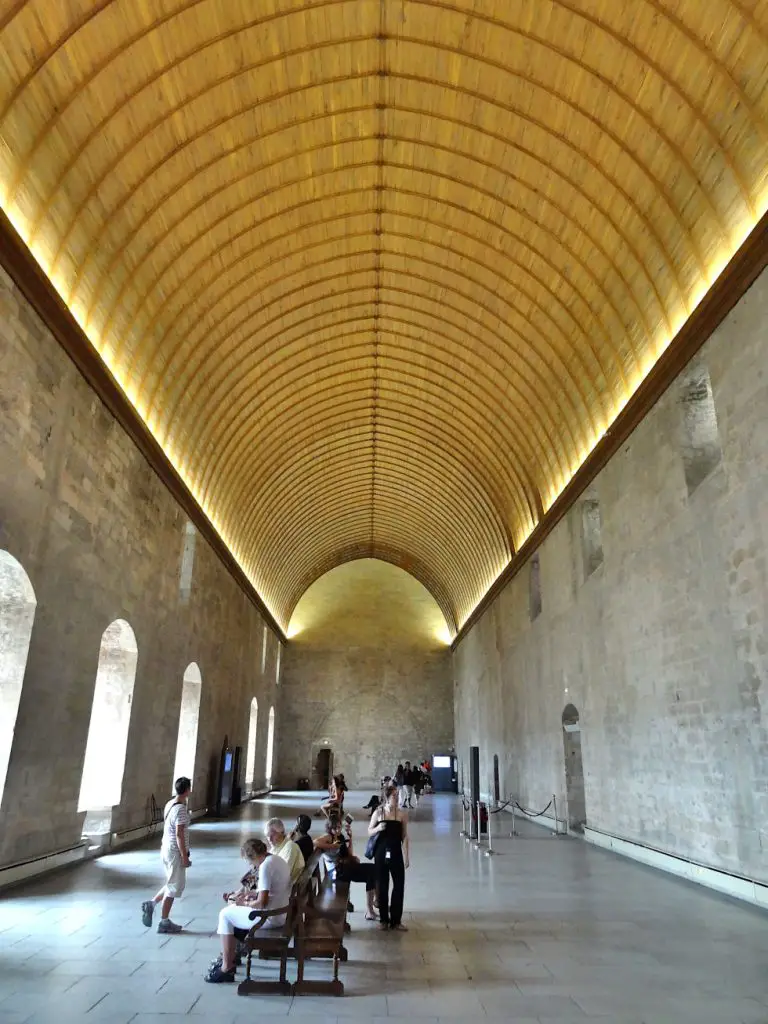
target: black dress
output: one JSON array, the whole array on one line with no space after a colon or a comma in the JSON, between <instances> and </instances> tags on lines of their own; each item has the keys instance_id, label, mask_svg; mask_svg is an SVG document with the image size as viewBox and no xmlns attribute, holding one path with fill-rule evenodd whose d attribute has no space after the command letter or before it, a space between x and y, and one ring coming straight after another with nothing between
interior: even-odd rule
<instances>
[{"instance_id":1,"label":"black dress","mask_svg":"<svg viewBox=\"0 0 768 1024\"><path fill-rule=\"evenodd\" d=\"M403 832L402 821L383 819L384 828L376 847L375 860L380 920L382 924L397 928L402 919L404 896L405 869L402 850ZM389 892L389 878L391 874L392 888L391 899Z\"/></svg>"}]
</instances>

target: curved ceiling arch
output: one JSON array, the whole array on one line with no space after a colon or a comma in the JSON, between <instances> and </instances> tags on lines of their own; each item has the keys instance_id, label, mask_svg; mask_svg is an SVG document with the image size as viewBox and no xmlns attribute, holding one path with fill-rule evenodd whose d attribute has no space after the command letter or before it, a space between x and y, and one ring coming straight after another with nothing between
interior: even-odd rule
<instances>
[{"instance_id":1,"label":"curved ceiling arch","mask_svg":"<svg viewBox=\"0 0 768 1024\"><path fill-rule=\"evenodd\" d=\"M121 0L74 0L53 10L46 0L15 0L0 17L6 63L0 69L0 189L8 215L282 626L312 578L341 560L379 552L401 567L415 566L455 631L577 470L768 204L768 8L727 0L700 5L670 0L637 0L630 13L614 0L311 0L275 0L267 12L244 0L167 0L161 11Z\"/></svg>"},{"instance_id":2,"label":"curved ceiling arch","mask_svg":"<svg viewBox=\"0 0 768 1024\"><path fill-rule=\"evenodd\" d=\"M152 290L163 292L164 307L142 326L150 337L156 335L156 345L162 346L167 336L184 328L178 323L179 315L169 319L168 310L176 296L189 297L189 302L181 307L182 312L205 293L196 292L191 295L186 286L196 275L210 267L211 256L222 258L222 249L202 250L192 267L187 270L180 267L177 272L177 282L170 292L162 289L161 281L170 266L178 263L189 253L186 249L174 257L170 264L166 265L157 281L153 283ZM538 248L530 239L508 228L503 229L514 242L532 250L536 257L547 263L552 262L543 253L548 249L562 260L561 249L567 252L564 263L570 258L578 264L584 276L592 282L587 292L596 291L598 303L602 297L607 311L623 329L626 325L617 307L586 261L561 237L545 225L535 221L523 211L515 209L514 213L529 225L529 230L546 235L544 247ZM419 190L392 189L394 193L426 199L433 203L441 202L458 210L462 215L487 222L489 218L458 203L439 199ZM335 167L298 180L292 180L280 186L279 190L316 181L326 175L343 173ZM411 172L445 180L462 188L472 189L469 183L460 181L449 175L411 167ZM148 292L124 328L133 331L140 319L140 312L149 297ZM352 171L370 170L377 165L375 161L349 163L346 168ZM209 224L199 232L196 241L216 243ZM240 208L227 214L224 223L232 217L246 217L246 209ZM605 337L610 338L611 325L607 322L600 324ZM336 197L332 195L316 197L313 201L319 203ZM264 194L250 199L248 205L255 204L263 200ZM406 169L395 164L385 163L383 168ZM600 322L600 314L590 309L591 314ZM482 195L484 191L475 187L472 191L477 195ZM582 300L589 309L590 301L581 294ZM247 253L239 257L238 263L247 258ZM229 239L227 245L233 246L235 239ZM500 206L511 209L500 199ZM106 323L112 324L111 312ZM164 327L159 329L161 319ZM551 266L556 273L558 268Z\"/></svg>"},{"instance_id":3,"label":"curved ceiling arch","mask_svg":"<svg viewBox=\"0 0 768 1024\"><path fill-rule=\"evenodd\" d=\"M127 233L123 241L123 247L117 250L106 267L102 280L110 277L115 265L115 261L143 228L148 220L158 212L166 202L185 190L195 178L207 169L204 160L202 164L196 163L189 177L174 184L136 226ZM394 106L390 109L422 115L428 115L431 119L449 121L466 131L479 132L489 137L498 139L507 143L511 141L485 127L472 124L468 121L458 119L447 113L436 115L434 111L422 109ZM620 182L612 179L596 161L590 159L588 152L580 150L575 144L573 148L579 158L589 161L594 177L599 177L610 183L611 187L621 190ZM674 271L673 260L652 224L644 219L644 229L652 235L664 257L668 269ZM313 117L312 120L336 117L353 113L358 113L370 109L368 105L322 113ZM97 224L98 232L91 240L93 249L97 250L101 242L103 233L111 223L110 217L101 222ZM547 170L556 173L578 190L578 185L568 176L567 167L559 167L542 162ZM178 225L180 219L166 225L164 232L154 243L153 248L161 245ZM515 148L540 161L541 157L527 149L516 139ZM584 197L595 207L600 209L600 191L593 195ZM264 132L251 137L247 136L241 148L248 148L255 139L264 137ZM215 160L225 160L241 147L234 147ZM209 142L211 129L207 128L197 138ZM524 111L516 111L519 118L535 123ZM293 119L285 125L281 125L279 130L284 130L288 127L296 126L297 122ZM53 268L55 271L61 249L57 249L53 259ZM323 84L313 84L301 89L323 89ZM249 112L238 109L231 117L241 117ZM178 156L178 147L166 155L168 159ZM536 125L543 130L551 133L551 129L546 125L540 123ZM623 192L624 199L632 206L632 197ZM220 189L228 188L231 183L231 177L227 179ZM186 216L190 216L197 209L197 205L186 211ZM118 216L121 208L119 205L109 216ZM75 286L78 282L82 266L74 276ZM203 193L206 199L216 194L216 191ZM84 256L86 268L90 255L90 249ZM568 144L568 140L559 136L559 142L564 145ZM68 297L71 302L75 295L74 288ZM651 287L656 288L653 280L649 277L648 282ZM618 225L613 224L617 234L621 234ZM637 208L635 212L642 218L642 212ZM69 235L65 235L62 240L63 244ZM636 255L638 262L643 264L642 260ZM223 120L221 124L226 124L228 118ZM427 79L422 84L427 85Z\"/></svg>"},{"instance_id":4,"label":"curved ceiling arch","mask_svg":"<svg viewBox=\"0 0 768 1024\"><path fill-rule=\"evenodd\" d=\"M533 496L533 485L529 484L526 505L520 505L520 481L510 474L509 466L499 460L498 451L479 433L471 434L471 449L463 433L449 430L452 425L447 420L439 423L443 435L436 434L435 418L430 419L411 405L399 402L396 395L389 393L387 403L388 415L378 414L377 422L404 432L411 426L409 436L438 450L440 459L458 459L468 474L491 474L483 480L483 490L491 496L491 504L501 513L505 525L510 520L509 510L513 510L515 519L533 523L539 510ZM285 448L299 447L316 434L319 444L327 444L327 437L342 429L339 423L351 429L360 423L354 417L363 412L366 428L370 418L370 392L367 387L355 398L348 387L343 393L343 401L335 393L322 398L313 405L311 419L306 418L303 408L294 414L292 419L302 418L302 430L292 431L293 423L288 421L286 431L275 445L271 445L264 451L258 450L259 507L266 507L270 497L267 482L280 476L280 465L285 457ZM473 449L483 456L479 462L472 462ZM459 411L455 409L458 425L463 423ZM342 395L342 388L340 384L337 389Z\"/></svg>"},{"instance_id":5,"label":"curved ceiling arch","mask_svg":"<svg viewBox=\"0 0 768 1024\"><path fill-rule=\"evenodd\" d=\"M404 430L399 424L384 427L378 420L378 427L382 434L394 439L391 447L402 456L413 457L417 463L425 463L424 450L453 469L453 478L459 475L464 479L469 478L473 484L470 493L487 493L490 498L491 518L483 506L482 518L496 530L511 552L515 546L507 533L505 519L502 513L503 502L494 500L492 482L482 478L474 466L432 436L425 445L423 434L416 435ZM294 488L305 472L307 463L313 463L317 458L317 449L322 448L323 455L343 455L354 450L356 445L356 434L365 429L366 424L360 424L356 430L345 430L341 437L336 434L324 437L285 464L270 480L269 491L259 495L259 502L248 511L252 518L257 520L261 512L269 505L278 503L276 495ZM434 462L423 467L428 470L428 480L434 471Z\"/></svg>"},{"instance_id":6,"label":"curved ceiling arch","mask_svg":"<svg viewBox=\"0 0 768 1024\"><path fill-rule=\"evenodd\" d=\"M518 439L521 447L528 448L528 463L524 462L517 455L510 455L510 462L518 467L523 479L531 480L531 489L536 490L535 478L530 475L537 449L544 452L540 440L525 440L524 419L506 409L498 409L499 393L492 390L488 392L474 379L464 385L474 398L480 399L480 410L494 409L493 417L500 420L512 437ZM432 344L430 375L422 379L422 385L430 386L434 383L442 393L445 401L450 402L456 410L466 401L466 395L446 371L448 364L434 359L434 338ZM237 445L241 451L253 442L252 434L261 427L255 419L256 408L254 407L251 425L240 440L229 432L222 444L220 458L216 468L220 473L226 469L233 446ZM266 412L274 409L277 417L281 411L280 399L284 397L292 404L295 400L293 396L293 388L307 381L294 378L284 385L283 394L276 394L270 404L259 411ZM400 358L403 368L410 371L411 378L415 381L419 379L418 365L411 354ZM561 472L566 471L567 465L558 452L552 452L551 465ZM481 418L486 420L486 430L493 433L492 415L486 412L480 412ZM251 405L258 406L257 397L251 394L248 400ZM407 353L405 341L411 337L402 333L403 342L401 346ZM349 367L339 363L342 374L349 372ZM396 333L388 330L388 335L392 336Z\"/></svg>"},{"instance_id":7,"label":"curved ceiling arch","mask_svg":"<svg viewBox=\"0 0 768 1024\"><path fill-rule=\"evenodd\" d=\"M99 137L109 120L113 120L118 112L138 99L141 93L152 86L158 78L179 69L182 64L199 56L202 50L228 40L233 36L273 19L311 13L319 6L326 6L325 1L312 7L297 11L288 11L265 17L258 18L222 32L219 36L205 39L199 48L183 55L164 68L157 71L148 81L141 83L133 94L121 95L119 105L106 120L91 126L91 132L81 149L87 148L88 144ZM534 34L532 25L526 26L525 31L518 30L502 19L484 17L481 11L473 11L474 20L488 22L505 31L516 31L528 41L534 40L537 44L547 48L558 57L575 63L580 68L599 77L603 86L621 96L624 102L646 120L646 127L653 131L658 131L659 127L649 115L642 111L630 94L621 92L611 80L603 77L594 69L588 68L582 61L545 38L539 38ZM332 37L325 41L283 52L276 56L271 55L266 58L266 62L304 57L310 49L314 50L323 46L336 47L340 41ZM410 0L413 6L435 7L444 12L459 13L459 7L436 0ZM692 181L698 184L693 168L685 159L678 147L667 138L665 142L685 165ZM402 32L397 38L421 46L439 46L434 40L409 37ZM724 155L746 201L750 202L748 192L724 150ZM685 99L696 119L704 126L709 127L696 108L678 89L678 94ZM242 69L238 69L231 73L237 75L249 72L263 65L264 61L258 61ZM32 142L30 156L34 156L45 135ZM366 37L354 37L345 41L353 44L366 42ZM190 100L183 100L181 105L171 109L165 116L169 117L177 113L183 104ZM121 46L114 57L119 58L125 55L125 48ZM330 0L342 6L355 0ZM57 112L56 119L65 117L66 107ZM489 58L471 54L476 59L483 59L490 63ZM674 86L673 82L665 77L666 84ZM626 46L626 40L613 36ZM502 64L501 70L508 73L509 69ZM72 169L68 166L65 170L65 175ZM213 88L217 83L204 87ZM604 30L604 26L597 23L599 27ZM705 200L707 194L702 190ZM449 51L455 48L445 47Z\"/></svg>"},{"instance_id":8,"label":"curved ceiling arch","mask_svg":"<svg viewBox=\"0 0 768 1024\"><path fill-rule=\"evenodd\" d=\"M467 420L462 414L462 404L458 395L454 397L447 388L440 388L440 397L434 395L432 404L433 414L437 420L442 407L446 406L450 413L442 422L443 430L449 430L451 419ZM222 450L222 461L238 458L244 459L244 453L256 443L256 436L259 426L255 424L253 429L238 442L238 451L231 452L229 441ZM531 477L524 464L516 467L517 460L510 459L510 471L516 475L525 488L524 493L530 496L539 496L535 480ZM238 482L231 496L237 505L237 499L241 498L244 481L241 465L236 462L231 473L237 477ZM485 418L484 433L491 436L496 435L496 440L500 442L504 435L491 421L489 417L477 413L479 420ZM209 492L214 495L218 489L210 477L204 486L203 493ZM434 368L430 379L420 382L424 385L434 386ZM472 438L476 444L482 435L479 430ZM388 405L398 406L398 402L388 396ZM344 383L341 379L336 386L340 389L344 387ZM281 421L286 429L290 427L290 422ZM315 405L319 402L317 397L313 395ZM352 382L346 381L346 388L350 387ZM413 379L417 376L412 372L409 376ZM325 390L331 390L334 385L329 385ZM403 414L399 408L398 413ZM402 367L402 359L399 363ZM529 498L529 508L531 503Z\"/></svg>"},{"instance_id":9,"label":"curved ceiling arch","mask_svg":"<svg viewBox=\"0 0 768 1024\"><path fill-rule=\"evenodd\" d=\"M241 277L237 277L228 284L226 295L231 304L224 317L212 321L210 332L192 329L183 335L188 347L185 352L185 357L191 357L193 366L208 338L215 343L218 331L230 316L237 315L241 318L227 328L226 337L234 344L241 344L237 334L241 326L250 325L253 315L251 311L243 308L246 296L240 293L241 288L246 289L252 275L246 269ZM599 366L599 361L586 331L582 330L574 312L567 306L565 301L553 291L549 291L522 262L509 258L507 262L543 291L543 298L541 302L517 281L513 283L496 268L495 273L518 291L548 319L552 320L552 310L562 310L563 316L568 318L573 329L580 332L586 354L573 351L573 361L584 368L584 358L592 358ZM432 238L423 239L422 243L448 252L456 252L455 244L451 249ZM462 251L463 258L479 264L487 271L491 271L490 263ZM536 351L551 349L557 351L554 340L545 336L546 340L536 347ZM145 402L148 409L153 411L156 392L149 387ZM412 218L425 225L438 226L439 221L429 219L419 214ZM180 356L176 345L166 353L165 361L168 365L174 356ZM565 341L567 347L568 341L561 329L555 332L557 339ZM392 232L387 235L400 239L408 237L402 232ZM386 255L387 251L380 246L372 250L373 254ZM483 245L482 240L466 235L479 245ZM573 288L573 296L577 303L579 299L578 292ZM177 374L183 373L182 367L173 367ZM545 307L544 302L550 302L550 311ZM419 239L416 234L410 236L413 241ZM531 323L531 328L536 330L535 324ZM140 383L144 384L144 378L140 378ZM348 254L344 253L341 257L346 258ZM209 314L215 306L208 309ZM489 252L496 251L489 247ZM191 377L196 376L193 370ZM460 233L455 231L454 236Z\"/></svg>"},{"instance_id":10,"label":"curved ceiling arch","mask_svg":"<svg viewBox=\"0 0 768 1024\"><path fill-rule=\"evenodd\" d=\"M381 291L396 292L398 297L389 301L389 308L436 320L444 327L451 327L463 332L466 337L472 339L489 363L488 372L485 368L475 371L480 379L487 377L492 370L493 363L498 361L506 339L474 317L464 314L466 323L463 327L449 318L447 310L455 311L460 316L464 311L444 301L441 306L441 315L400 300L400 296L419 295L417 291L382 286ZM541 429L545 432L547 442L552 446L557 428L548 409L536 415L535 408L537 389L531 385L524 374L519 374L519 384L500 367L496 370L505 378L507 388L518 396L523 404L529 408L535 422L542 421ZM330 315L340 311L352 311L360 307L367 308L372 300L368 298L335 305L330 309L316 308L310 317L303 317L297 325L302 331L301 338L309 339L317 332L306 328L319 317ZM228 388L229 406L219 426L225 430L237 413L237 402L247 386L245 382L241 387ZM355 287L349 287L340 293L331 293L325 297L330 301L351 297L359 294L370 297L371 287L365 284ZM542 376L524 355L520 355L518 366L523 362L529 370L534 382L544 383ZM570 445L572 453L576 452L579 444L568 422L564 417L566 438ZM475 325L499 341L497 350L486 343L482 335L474 330ZM293 371L287 357L279 372L282 377L289 378ZM208 384L211 400L215 405L218 382L211 380ZM259 383L265 388L277 383L265 373ZM450 340L442 329L434 329L434 339ZM283 333L277 336L282 339L283 346L290 351L290 339ZM576 413L576 406L572 396L566 396L572 412ZM334 327L340 327L351 321L347 319L334 321ZM249 400L255 400L257 392L248 387ZM248 372L249 366L247 362L240 364L242 373ZM440 344L433 344L434 353L442 351ZM310 362L318 357L310 352L306 357ZM580 440L582 447L585 442L583 435ZM433 304L436 300L426 297ZM579 392L575 381L573 387ZM582 394L582 403L587 404ZM402 316L394 318L402 321ZM564 416L566 410L560 409ZM207 412L203 404L202 411ZM410 326L415 326L412 320Z\"/></svg>"},{"instance_id":11,"label":"curved ceiling arch","mask_svg":"<svg viewBox=\"0 0 768 1024\"><path fill-rule=\"evenodd\" d=\"M543 253L547 248L566 263L570 260L578 265L582 273L590 282L590 287L583 291L576 289L589 309L589 303L585 296L591 291L596 292L598 301L602 298L608 311L623 328L627 327L621 312L599 279L598 275L570 244L544 224L533 220L526 212L509 206L502 201L501 205L513 210L534 232L539 231L545 236L545 243L541 247L534 245L530 239L509 229L504 229L515 242L530 249L536 257L548 262ZM173 291L165 293L165 303L162 310L146 326L148 336L153 335L161 317L163 321L162 331L157 331L156 347L162 347L168 335L180 334L184 329L178 322L191 305L198 303L212 286L213 281L190 294L188 287L197 274L209 267L212 256L223 259L222 249L218 248L201 253L196 263L187 271L180 268L178 272L179 281ZM455 177L413 167L412 172L430 174L431 178L444 179L463 188L472 189L475 195L491 194ZM618 279L622 278L616 266L605 254L601 247L590 239L593 255L600 254ZM172 319L168 315L168 308L173 306L173 300L177 295L190 296L189 300ZM490 219L457 204L453 204L465 215L484 220ZM198 237L215 245L212 233L206 229L201 231ZM592 349L593 354L604 376L609 376L596 351ZM607 322L602 324L602 332L607 340L611 335L611 327ZM373 166L368 164L351 164L350 169L358 170ZM252 252L247 251L238 257L237 263L244 262ZM413 192L413 194L436 201L425 192ZM199 317L190 311L187 315L188 320L196 321ZM406 168L387 162L385 169L394 167L401 170ZM128 326L129 331L135 326L139 311ZM227 216L243 215L244 210L233 211ZM162 291L159 278L152 287ZM179 253L173 263L180 261L185 254ZM599 320L599 315L591 308L589 312ZM624 284L634 306L636 301ZM292 187L297 183L292 181L284 187ZM559 250L564 250L566 254L564 259ZM335 168L327 173L339 173ZM202 311L206 314L211 313L209 308ZM570 217L564 217L568 222L573 223ZM317 202L323 202L326 197L321 197ZM230 239L227 246L232 245L234 240Z\"/></svg>"}]
</instances>

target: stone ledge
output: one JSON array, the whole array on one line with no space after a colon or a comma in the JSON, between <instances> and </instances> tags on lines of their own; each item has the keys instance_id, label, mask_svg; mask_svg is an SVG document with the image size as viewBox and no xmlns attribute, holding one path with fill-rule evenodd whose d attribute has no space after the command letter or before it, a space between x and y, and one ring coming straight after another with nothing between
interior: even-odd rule
<instances>
[{"instance_id":1,"label":"stone ledge","mask_svg":"<svg viewBox=\"0 0 768 1024\"><path fill-rule=\"evenodd\" d=\"M19 884L33 877L53 871L82 861L88 856L89 842L85 840L75 846L64 850L54 852L31 860L5 866L0 869L0 889L8 888Z\"/></svg>"},{"instance_id":2,"label":"stone ledge","mask_svg":"<svg viewBox=\"0 0 768 1024\"><path fill-rule=\"evenodd\" d=\"M720 870L696 863L656 849L597 830L585 827L584 838L587 842L658 869L678 876L764 909L768 909L768 885Z\"/></svg>"}]
</instances>

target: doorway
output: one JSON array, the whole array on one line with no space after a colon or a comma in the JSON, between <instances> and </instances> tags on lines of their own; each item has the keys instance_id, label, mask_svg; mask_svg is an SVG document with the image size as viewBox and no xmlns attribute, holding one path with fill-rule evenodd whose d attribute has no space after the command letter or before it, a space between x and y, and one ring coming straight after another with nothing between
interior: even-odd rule
<instances>
[{"instance_id":1,"label":"doorway","mask_svg":"<svg viewBox=\"0 0 768 1024\"><path fill-rule=\"evenodd\" d=\"M574 705L568 704L563 711L562 718L566 787L568 827L570 831L582 833L586 822L586 812L580 723L578 711Z\"/></svg>"},{"instance_id":2,"label":"doorway","mask_svg":"<svg viewBox=\"0 0 768 1024\"><path fill-rule=\"evenodd\" d=\"M498 805L500 802L500 784L499 763L499 759L498 755L494 755L493 762L493 793L494 805Z\"/></svg>"},{"instance_id":3,"label":"doorway","mask_svg":"<svg viewBox=\"0 0 768 1024\"><path fill-rule=\"evenodd\" d=\"M326 747L319 750L316 756L313 771L313 775L312 784L314 789L327 790L329 787L332 775L333 765L333 753L331 749Z\"/></svg>"}]
</instances>

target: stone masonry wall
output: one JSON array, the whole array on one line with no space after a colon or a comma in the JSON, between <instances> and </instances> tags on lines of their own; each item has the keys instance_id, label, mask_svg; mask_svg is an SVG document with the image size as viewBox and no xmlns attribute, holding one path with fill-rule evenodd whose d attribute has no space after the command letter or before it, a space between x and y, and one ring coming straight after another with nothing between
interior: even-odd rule
<instances>
[{"instance_id":1,"label":"stone masonry wall","mask_svg":"<svg viewBox=\"0 0 768 1024\"><path fill-rule=\"evenodd\" d=\"M691 440L701 424L683 422L686 397L682 381L671 387L597 479L587 498L599 501L604 562L585 578L590 562L582 550L584 511L580 502L540 548L542 614L530 622L528 573L525 568L504 590L453 654L458 752L466 761L468 745L480 743L483 780L490 775L493 754L500 756L502 789L534 807L543 807L555 792L563 810L566 800L561 714L568 702L577 706L581 724L587 825L765 882L768 876L768 272L763 274L701 351L698 365L709 370L722 453L716 466L711 437L703 435L700 465L691 459Z\"/></svg>"},{"instance_id":2,"label":"stone masonry wall","mask_svg":"<svg viewBox=\"0 0 768 1024\"><path fill-rule=\"evenodd\" d=\"M151 793L160 801L169 795L176 745L183 676L188 663L197 661L203 678L192 807L207 805L224 735L245 748L252 696L259 700L256 787L264 781L268 710L274 699L278 639L268 631L266 664L262 675L263 622L256 611L199 535L196 539L191 591L180 593L179 578L186 518L153 472L7 278L0 271L0 545L22 564L35 590L37 606L7 780L0 810L0 866L68 847L79 841L83 816L77 807L101 638L110 622L121 617L131 625L138 643L138 658L121 801L113 816L113 829L120 830L144 824Z\"/></svg>"},{"instance_id":3,"label":"stone masonry wall","mask_svg":"<svg viewBox=\"0 0 768 1024\"><path fill-rule=\"evenodd\" d=\"M454 743L450 653L446 651L431 653L397 649L396 641L389 649L310 649L289 643L287 648L281 686L280 725L284 740L279 751L278 776L281 787L294 788L299 777L310 777L317 750L327 746L334 750L335 770L343 772L350 788L377 789L381 774L392 774L399 761L418 759L452 749Z\"/></svg>"},{"instance_id":4,"label":"stone masonry wall","mask_svg":"<svg viewBox=\"0 0 768 1024\"><path fill-rule=\"evenodd\" d=\"M346 563L325 574L306 591L293 614L282 676L279 715L282 741L278 766L279 784L293 789L298 778L307 777L315 784L312 770L319 750L327 746L334 751L334 771L343 772L350 787L376 788L382 774L393 773L398 763L453 750L454 734L451 656L446 641L444 619L433 597L410 574L381 560L369 558Z\"/></svg>"}]
</instances>

